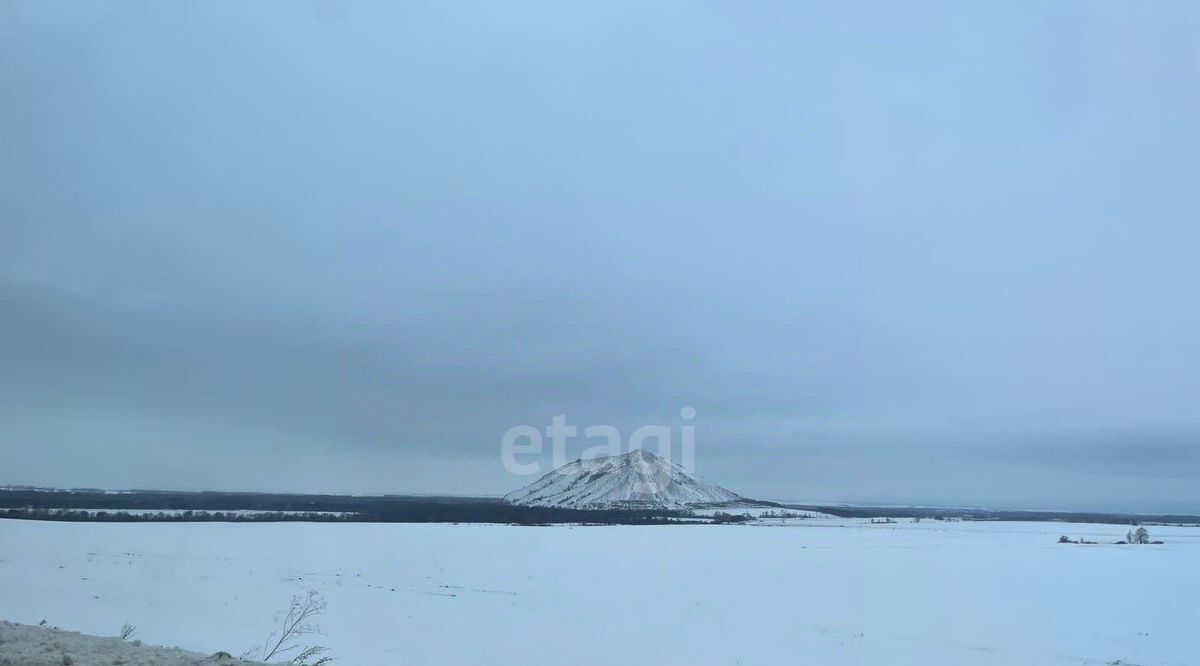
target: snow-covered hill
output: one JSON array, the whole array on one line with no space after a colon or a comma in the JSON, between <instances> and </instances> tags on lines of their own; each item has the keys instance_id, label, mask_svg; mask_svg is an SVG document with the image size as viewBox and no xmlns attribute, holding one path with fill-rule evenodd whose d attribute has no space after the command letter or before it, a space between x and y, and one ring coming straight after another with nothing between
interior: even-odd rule
<instances>
[{"instance_id":1,"label":"snow-covered hill","mask_svg":"<svg viewBox=\"0 0 1200 666\"><path fill-rule=\"evenodd\" d=\"M575 461L559 467L528 486L505 496L503 500L512 504L582 509L600 509L679 508L725 506L751 502L726 489L694 479L680 466L645 450L635 450L623 455Z\"/></svg>"}]
</instances>

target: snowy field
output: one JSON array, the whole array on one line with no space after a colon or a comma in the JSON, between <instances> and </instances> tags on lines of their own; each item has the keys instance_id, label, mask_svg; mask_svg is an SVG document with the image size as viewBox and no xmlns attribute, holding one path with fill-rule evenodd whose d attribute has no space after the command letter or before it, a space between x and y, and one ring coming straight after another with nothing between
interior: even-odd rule
<instances>
[{"instance_id":1,"label":"snowy field","mask_svg":"<svg viewBox=\"0 0 1200 666\"><path fill-rule=\"evenodd\" d=\"M90 508L52 508L44 510L51 515L84 512L93 517L101 513L114 514L122 513L132 516L156 516L177 517L189 514L199 517L205 517L221 514L226 516L249 517L268 515L281 515L331 516L338 517L354 515L354 512L324 511L225 510L158 509Z\"/></svg>"},{"instance_id":2,"label":"snowy field","mask_svg":"<svg viewBox=\"0 0 1200 666\"><path fill-rule=\"evenodd\" d=\"M1126 526L1041 523L905 522L875 526L861 520L807 519L781 525L697 526L533 527L430 524L189 523L71 523L0 520L0 618L27 624L47 623L86 633L113 636L128 622L146 643L238 654L263 639L291 595L317 588L328 599L323 641L342 664L472 665L707 664L1033 665L1055 664L1196 665L1194 632L1200 588L1200 528L1152 527L1160 546L1058 545L1059 534L1109 542L1124 538Z\"/></svg>"}]
</instances>

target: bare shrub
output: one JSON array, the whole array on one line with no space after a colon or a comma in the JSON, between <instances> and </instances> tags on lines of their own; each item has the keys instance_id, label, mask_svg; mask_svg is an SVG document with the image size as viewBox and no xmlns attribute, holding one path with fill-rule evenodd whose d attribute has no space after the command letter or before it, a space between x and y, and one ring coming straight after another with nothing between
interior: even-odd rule
<instances>
[{"instance_id":1,"label":"bare shrub","mask_svg":"<svg viewBox=\"0 0 1200 666\"><path fill-rule=\"evenodd\" d=\"M277 658L288 658L290 663L299 666L323 666L333 661L332 657L326 655L328 648L324 646L307 644L306 637L310 636L321 635L320 628L311 622L326 610L327 603L318 590L309 590L304 596L292 596L287 613L278 629L269 633L261 648L252 648L241 655L242 660L257 656L258 661L268 662Z\"/></svg>"},{"instance_id":2,"label":"bare shrub","mask_svg":"<svg viewBox=\"0 0 1200 666\"><path fill-rule=\"evenodd\" d=\"M128 640L134 635L136 631L136 627L126 622L122 627L119 635L121 640Z\"/></svg>"}]
</instances>

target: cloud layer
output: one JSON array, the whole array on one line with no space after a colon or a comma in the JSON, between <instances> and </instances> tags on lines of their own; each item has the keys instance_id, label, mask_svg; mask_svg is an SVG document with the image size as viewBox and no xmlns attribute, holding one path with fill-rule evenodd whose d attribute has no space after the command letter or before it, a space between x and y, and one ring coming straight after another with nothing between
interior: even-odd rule
<instances>
[{"instance_id":1,"label":"cloud layer","mask_svg":"<svg viewBox=\"0 0 1200 666\"><path fill-rule=\"evenodd\" d=\"M500 493L529 481L505 475L497 449L506 428L566 414L573 424L680 425L679 408L696 407L700 473L745 494L814 501L878 501L1152 510L1199 510L1200 348L1194 155L1200 154L1197 11L1184 4L1147 9L1093 2L1014 10L927 2L899 9L768 2L748 7L698 3L495 4L465 7L324 0L312 3L6 3L0 10L0 367L0 483L374 492Z\"/></svg>"}]
</instances>

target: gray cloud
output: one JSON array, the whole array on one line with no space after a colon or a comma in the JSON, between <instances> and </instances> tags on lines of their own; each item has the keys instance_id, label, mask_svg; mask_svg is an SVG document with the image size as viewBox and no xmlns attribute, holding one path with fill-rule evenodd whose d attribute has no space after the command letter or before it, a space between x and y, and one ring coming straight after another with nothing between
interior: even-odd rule
<instances>
[{"instance_id":1,"label":"gray cloud","mask_svg":"<svg viewBox=\"0 0 1200 666\"><path fill-rule=\"evenodd\" d=\"M504 429L566 413L575 424L677 424L680 406L697 407L701 473L750 494L818 501L877 501L1196 510L1200 311L1193 296L1198 229L1189 167L1200 146L1193 9L1073 3L1027 12L926 3L900 11L783 3L737 8L716 4L479 5L471 13L433 3L110 4L9 3L0 8L0 245L1 483L410 492L498 493L525 482L505 475L496 451Z\"/></svg>"}]
</instances>

